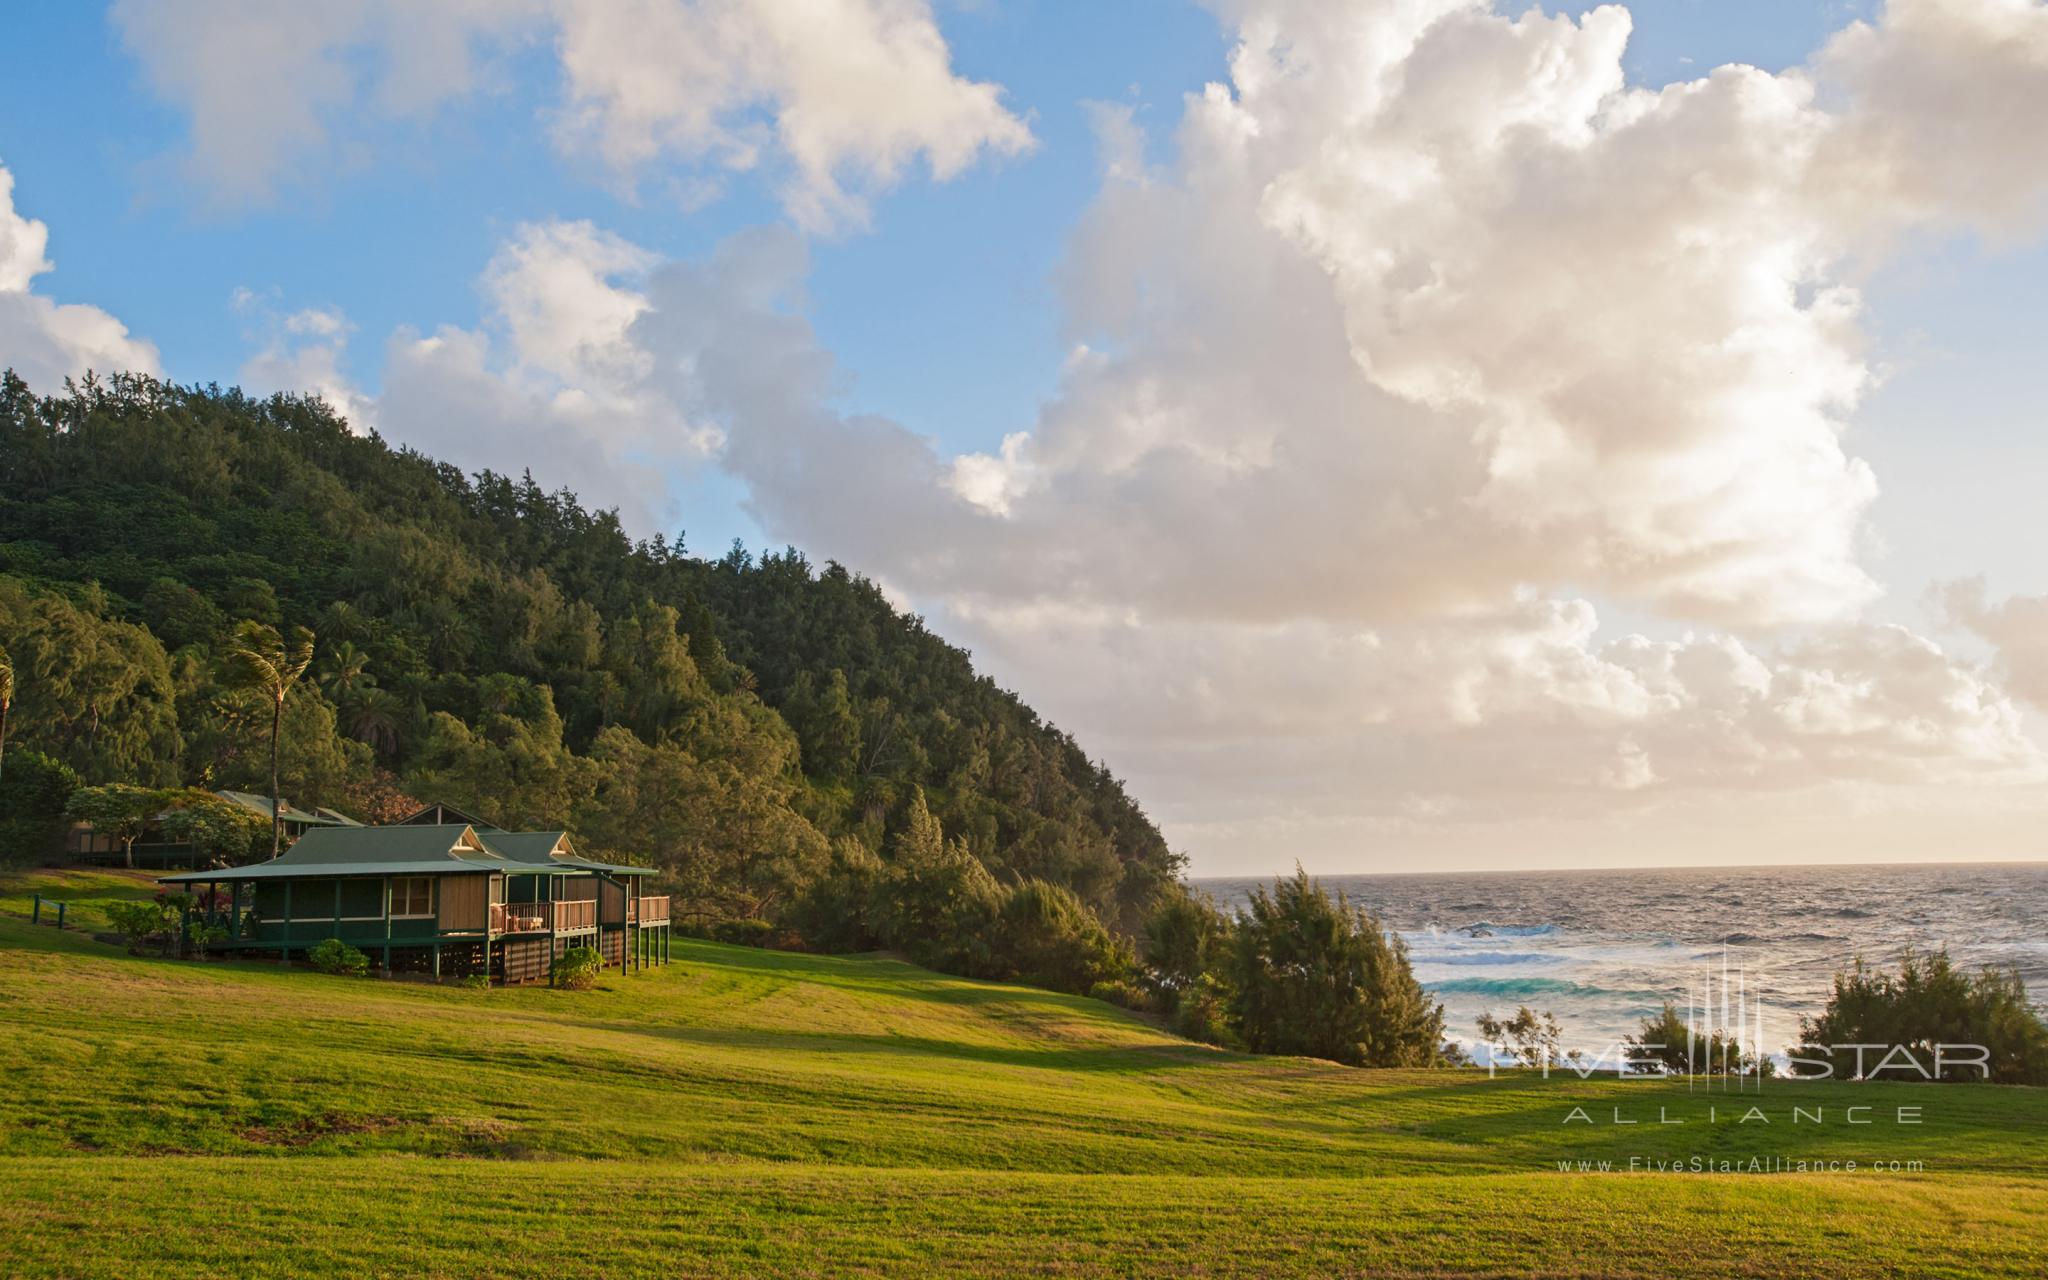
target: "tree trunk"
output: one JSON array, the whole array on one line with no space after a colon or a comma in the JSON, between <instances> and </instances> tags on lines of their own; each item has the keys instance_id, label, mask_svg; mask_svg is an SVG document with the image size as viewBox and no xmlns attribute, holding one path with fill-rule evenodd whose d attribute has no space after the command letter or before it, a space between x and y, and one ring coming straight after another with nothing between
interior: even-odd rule
<instances>
[{"instance_id":1,"label":"tree trunk","mask_svg":"<svg viewBox=\"0 0 2048 1280\"><path fill-rule=\"evenodd\" d=\"M4 763L8 714L12 703L0 702L0 776L4 776Z\"/></svg>"},{"instance_id":2,"label":"tree trunk","mask_svg":"<svg viewBox=\"0 0 2048 1280\"><path fill-rule=\"evenodd\" d=\"M133 852L134 837L123 837L124 863L126 868L131 870L135 868Z\"/></svg>"},{"instance_id":3,"label":"tree trunk","mask_svg":"<svg viewBox=\"0 0 2048 1280\"><path fill-rule=\"evenodd\" d=\"M272 850L273 859L279 856L281 849L281 825L279 813L279 744L283 698L274 699L273 722L271 740L271 782L270 793L273 841Z\"/></svg>"}]
</instances>

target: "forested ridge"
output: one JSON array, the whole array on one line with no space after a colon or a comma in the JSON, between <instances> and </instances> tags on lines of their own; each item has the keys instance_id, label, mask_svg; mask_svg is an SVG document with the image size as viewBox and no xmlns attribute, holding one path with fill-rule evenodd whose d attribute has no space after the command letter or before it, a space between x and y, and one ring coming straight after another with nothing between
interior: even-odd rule
<instances>
[{"instance_id":1,"label":"forested ridge","mask_svg":"<svg viewBox=\"0 0 2048 1280\"><path fill-rule=\"evenodd\" d=\"M661 536L635 543L616 519L536 480L460 470L352 431L318 400L119 377L39 398L10 373L0 385L0 639L18 676L7 749L53 756L84 782L268 790L270 704L229 674L226 648L241 623L313 632L313 662L286 700L279 754L284 796L376 822L418 798L444 801L509 827L569 828L589 853L652 863L701 917L766 921L846 946L886 939L889 924L976 894L1029 898L1022 909L1131 933L1174 881L1181 861L1110 772L856 573L789 552L701 559ZM926 864L930 903L882 887L907 859Z\"/></svg>"}]
</instances>

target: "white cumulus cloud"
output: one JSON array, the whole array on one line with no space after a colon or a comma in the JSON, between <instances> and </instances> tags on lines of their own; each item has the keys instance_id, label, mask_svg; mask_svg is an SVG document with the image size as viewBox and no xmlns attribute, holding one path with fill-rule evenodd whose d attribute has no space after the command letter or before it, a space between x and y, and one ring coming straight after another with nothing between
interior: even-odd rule
<instances>
[{"instance_id":1,"label":"white cumulus cloud","mask_svg":"<svg viewBox=\"0 0 2048 1280\"><path fill-rule=\"evenodd\" d=\"M762 168L772 173L792 217L814 230L861 225L870 195L894 185L914 163L944 181L985 153L1014 154L1032 145L1029 128L1002 104L1000 86L960 77L926 0L823 0L765 4L739 0L334 0L310 7L254 0L116 0L112 19L155 92L190 116L189 175L222 204L273 200L281 187L332 170L369 164L393 127L418 123L501 84L507 55L537 44L553 49L560 68L559 102L549 110L557 145L570 157L591 153L609 178L630 188L651 172L666 172L674 199L691 208L717 193L718 175Z\"/></svg>"},{"instance_id":2,"label":"white cumulus cloud","mask_svg":"<svg viewBox=\"0 0 2048 1280\"><path fill-rule=\"evenodd\" d=\"M802 317L800 246L770 237L653 273L631 335L673 399L727 435L723 456L771 533L887 576L1054 714L1129 766L1177 830L1272 845L1303 825L1629 813L1705 795L1815 792L1836 815L1964 784L2038 780L2044 764L2016 706L1984 672L1911 632L1857 620L1879 588L1858 552L1877 477L1843 443L1873 373L1855 280L1904 231L1966 227L2018 235L2045 178L2033 134L1992 129L1971 157L1903 127L1897 92L1958 95L1987 75L2004 87L1968 112L1990 124L2048 100L2028 53L2042 5L1942 13L1907 4L1833 42L1810 67L1775 75L1735 66L1656 91L1628 87L1621 69L1629 16L1613 6L1571 20L1465 2L1341 6L1260 1L1237 7L1232 79L1190 99L1170 165L1136 166L1126 120L1113 118L1104 190L1073 241L1063 285L1078 351L1054 400L996 451L949 456L900 423L830 408L839 374ZM1601 637L1587 591L1702 629L1671 640ZM1978 33L1942 43L1945 20Z\"/></svg>"},{"instance_id":3,"label":"white cumulus cloud","mask_svg":"<svg viewBox=\"0 0 2048 1280\"><path fill-rule=\"evenodd\" d=\"M704 158L723 168L743 171L777 158L788 172L781 189L792 215L806 227L827 228L865 221L864 192L893 184L909 164L921 159L940 181L952 176L985 151L1016 154L1032 144L1028 127L1002 105L999 86L965 80L952 71L948 49L924 0L813 0L809 3L761 4L738 0L570 0L560 6L560 50L568 94L556 136L565 149L593 148L614 173L631 179L663 157Z\"/></svg>"},{"instance_id":4,"label":"white cumulus cloud","mask_svg":"<svg viewBox=\"0 0 2048 1280\"><path fill-rule=\"evenodd\" d=\"M1654 91L1626 84L1627 11L1506 15L1484 0L1242 0L1217 6L1237 34L1229 81L1190 96L1168 161L1150 166L1129 114L1102 110L1104 187L1073 237L1060 283L1073 351L1054 397L989 448L951 453L900 422L836 407L844 377L804 316L805 243L791 230L744 233L699 262L665 262L586 223L522 227L485 273L486 324L396 340L378 410L394 436L471 465L531 465L602 502L654 503L663 470L710 458L740 481L767 532L882 577L1133 779L1178 839L1274 857L1331 855L1382 835L1469 853L1486 824L1513 821L1558 857L1597 830L1618 849L1648 813L1723 838L1770 814L1783 853L1926 835L1925 815L1995 814L2013 839L2013 796L2048 769L2001 677L2026 691L2025 604L1951 603L2004 654L1989 671L1913 632L1863 617L1881 587L1860 554L1878 477L1852 450L1854 411L1877 377L1856 281L1909 234L2030 235L2048 187L2041 3L1899 0L1785 73L1731 65ZM839 174L885 182L918 154L943 175L942 150L889 132L818 167L781 116L798 97L713 77L685 106L651 91L631 113L598 92L567 119L628 169L679 153L735 167L782 155L801 219L853 217ZM1651 636L1603 631L1595 599L1657 621ZM1002 144L970 109L957 157ZM686 32L731 14L706 4L665 14ZM876 31L922 31L924 7L903 5ZM787 33L718 34L754 49Z\"/></svg>"},{"instance_id":5,"label":"white cumulus cloud","mask_svg":"<svg viewBox=\"0 0 2048 1280\"><path fill-rule=\"evenodd\" d=\"M35 278L54 269L48 255L48 226L15 210L13 176L7 168L0 166L0 368L12 368L32 389L45 394L61 391L63 379L93 372L103 375L120 372L155 374L161 369L155 345L132 336L124 324L108 312L91 305L58 303L34 290Z\"/></svg>"},{"instance_id":6,"label":"white cumulus cloud","mask_svg":"<svg viewBox=\"0 0 2048 1280\"><path fill-rule=\"evenodd\" d=\"M692 421L688 408L656 386L654 358L626 336L649 304L641 288L654 256L586 222L550 222L521 226L492 259L481 282L489 313L477 331L446 325L430 335L401 331L388 345L383 387L376 406L380 431L468 469L531 470L549 486L567 485L595 503L620 506L628 521L643 532L655 524L672 467L703 461L720 440L717 431Z\"/></svg>"},{"instance_id":7,"label":"white cumulus cloud","mask_svg":"<svg viewBox=\"0 0 2048 1280\"><path fill-rule=\"evenodd\" d=\"M1992 604L1981 578L1945 584L1938 595L1950 621L1977 635L1993 647L1996 667L2005 687L2042 710L2048 711L2048 595L2016 595Z\"/></svg>"},{"instance_id":8,"label":"white cumulus cloud","mask_svg":"<svg viewBox=\"0 0 2048 1280\"><path fill-rule=\"evenodd\" d=\"M248 336L260 347L241 367L238 380L245 389L263 395L278 392L318 396L360 435L377 429L376 401L358 388L345 369L349 341L355 327L338 307L309 307L282 314L271 299L244 287L232 292L231 307L253 326Z\"/></svg>"}]
</instances>

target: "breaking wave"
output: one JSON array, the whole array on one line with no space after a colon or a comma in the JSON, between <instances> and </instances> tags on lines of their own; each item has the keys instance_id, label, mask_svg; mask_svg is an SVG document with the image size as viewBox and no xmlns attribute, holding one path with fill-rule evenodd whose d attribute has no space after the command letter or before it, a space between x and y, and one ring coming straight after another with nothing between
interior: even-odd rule
<instances>
[{"instance_id":1,"label":"breaking wave","mask_svg":"<svg viewBox=\"0 0 2048 1280\"><path fill-rule=\"evenodd\" d=\"M1450 965L1467 966L1523 964L1527 963L1544 964L1556 963L1568 958L1558 954L1534 952L1477 951L1415 954L1410 957L1415 965Z\"/></svg>"},{"instance_id":2,"label":"breaking wave","mask_svg":"<svg viewBox=\"0 0 2048 1280\"><path fill-rule=\"evenodd\" d=\"M1626 991L1589 986L1567 980L1537 977L1507 977L1460 979L1422 984L1434 993L1524 998L1538 996L1567 996L1596 998L1661 999L1656 993L1640 991Z\"/></svg>"}]
</instances>

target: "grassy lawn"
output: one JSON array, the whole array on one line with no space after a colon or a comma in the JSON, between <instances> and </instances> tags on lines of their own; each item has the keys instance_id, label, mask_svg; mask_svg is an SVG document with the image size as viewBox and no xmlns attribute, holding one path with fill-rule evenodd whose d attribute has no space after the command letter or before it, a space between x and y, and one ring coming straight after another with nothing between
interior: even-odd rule
<instances>
[{"instance_id":1,"label":"grassy lawn","mask_svg":"<svg viewBox=\"0 0 2048 1280\"><path fill-rule=\"evenodd\" d=\"M75 868L31 871L0 870L0 918L31 915L34 895L42 896L45 923L54 919L54 902L66 903L66 927L86 931L105 930L110 926L104 908L108 902L141 900L153 896L157 889L156 874L116 869Z\"/></svg>"},{"instance_id":2,"label":"grassy lawn","mask_svg":"<svg viewBox=\"0 0 2048 1280\"><path fill-rule=\"evenodd\" d=\"M607 978L595 993L469 989L337 978L267 965L142 959L20 918L36 888L90 902L148 892L146 878L105 872L0 880L0 1254L6 1275L537 1275L565 1273L1102 1275L2039 1276L2048 1262L2048 1092L2008 1088L1772 1082L1759 1097L1667 1082L1348 1070L1309 1060L1243 1058L1188 1044L1095 1001L944 977L884 958L820 958L680 942L670 969ZM1807 1161L1807 1172L1627 1172L1631 1161L1744 1165Z\"/></svg>"}]
</instances>

